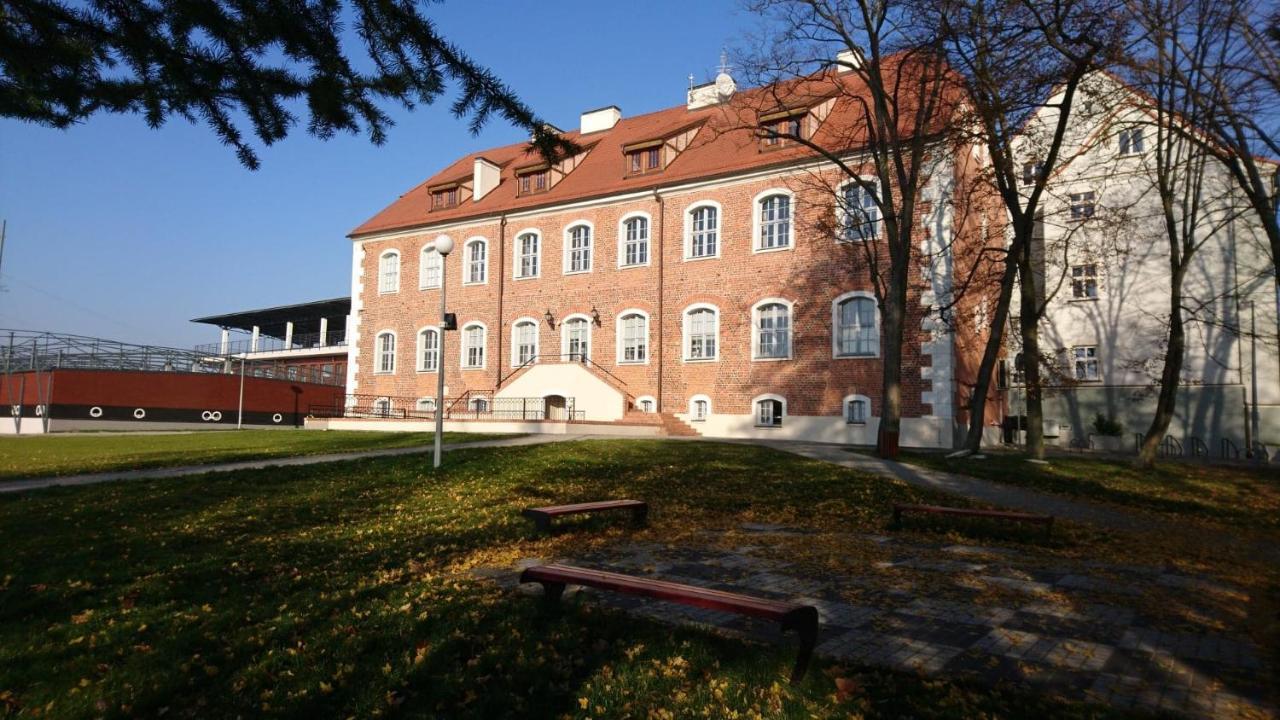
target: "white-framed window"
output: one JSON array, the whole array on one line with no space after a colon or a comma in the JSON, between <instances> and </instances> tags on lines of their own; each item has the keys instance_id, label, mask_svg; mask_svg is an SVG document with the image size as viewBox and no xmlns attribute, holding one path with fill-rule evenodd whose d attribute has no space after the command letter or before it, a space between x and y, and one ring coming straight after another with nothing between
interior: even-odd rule
<instances>
[{"instance_id":1,"label":"white-framed window","mask_svg":"<svg viewBox=\"0 0 1280 720\"><path fill-rule=\"evenodd\" d=\"M566 229L564 244L565 249L564 268L564 274L585 273L591 271L593 262L593 227L591 223L584 221L578 221Z\"/></svg>"},{"instance_id":2,"label":"white-framed window","mask_svg":"<svg viewBox=\"0 0 1280 720\"><path fill-rule=\"evenodd\" d=\"M1120 130L1118 134L1118 149L1121 156L1139 155L1143 153L1145 148L1144 143L1143 129L1140 125Z\"/></svg>"},{"instance_id":3,"label":"white-framed window","mask_svg":"<svg viewBox=\"0 0 1280 720\"><path fill-rule=\"evenodd\" d=\"M461 364L464 369L481 369L485 367L486 343L487 329L483 323L473 322L463 326L461 349Z\"/></svg>"},{"instance_id":4,"label":"white-framed window","mask_svg":"<svg viewBox=\"0 0 1280 720\"><path fill-rule=\"evenodd\" d=\"M541 238L539 231L529 229L516 234L515 249L516 254L514 266L516 279L536 278L540 276Z\"/></svg>"},{"instance_id":5,"label":"white-framed window","mask_svg":"<svg viewBox=\"0 0 1280 720\"><path fill-rule=\"evenodd\" d=\"M755 416L755 426L769 428L782 426L786 412L786 399L777 395L764 395L753 399L753 405Z\"/></svg>"},{"instance_id":6,"label":"white-framed window","mask_svg":"<svg viewBox=\"0 0 1280 720\"><path fill-rule=\"evenodd\" d=\"M434 413L436 409L436 404L434 398L428 397L420 398L416 401L416 410L420 413Z\"/></svg>"},{"instance_id":7,"label":"white-framed window","mask_svg":"<svg viewBox=\"0 0 1280 720\"><path fill-rule=\"evenodd\" d=\"M1070 205L1069 203L1070 219L1080 221L1086 220L1094 216L1096 212L1096 195L1094 191L1085 191L1077 193L1071 193L1069 197Z\"/></svg>"},{"instance_id":8,"label":"white-framed window","mask_svg":"<svg viewBox=\"0 0 1280 720\"><path fill-rule=\"evenodd\" d=\"M379 293L398 293L400 280L400 253L395 250L389 250L381 254L379 261L379 272L378 289Z\"/></svg>"},{"instance_id":9,"label":"white-framed window","mask_svg":"<svg viewBox=\"0 0 1280 720\"><path fill-rule=\"evenodd\" d=\"M1030 161L1024 163L1022 169L1022 179L1025 186L1030 187L1034 184L1039 176L1043 173L1044 169L1043 163L1039 161Z\"/></svg>"},{"instance_id":10,"label":"white-framed window","mask_svg":"<svg viewBox=\"0 0 1280 720\"><path fill-rule=\"evenodd\" d=\"M488 398L484 397L474 397L469 399L468 403L468 407L471 412L478 413L486 413L490 411L490 402Z\"/></svg>"},{"instance_id":11,"label":"white-framed window","mask_svg":"<svg viewBox=\"0 0 1280 720\"><path fill-rule=\"evenodd\" d=\"M692 422L702 422L706 421L711 413L711 401L709 397L705 395L695 395L690 399L689 412L689 417Z\"/></svg>"},{"instance_id":12,"label":"white-framed window","mask_svg":"<svg viewBox=\"0 0 1280 720\"><path fill-rule=\"evenodd\" d=\"M439 330L435 328L424 328L418 332L417 345L417 369L421 372L436 372L439 367Z\"/></svg>"},{"instance_id":13,"label":"white-framed window","mask_svg":"<svg viewBox=\"0 0 1280 720\"><path fill-rule=\"evenodd\" d=\"M512 366L516 368L537 362L539 340L539 324L534 318L518 318L513 325L512 344Z\"/></svg>"},{"instance_id":14,"label":"white-framed window","mask_svg":"<svg viewBox=\"0 0 1280 720\"><path fill-rule=\"evenodd\" d=\"M435 249L434 245L427 245L421 250L419 272L419 289L440 288L442 279L443 257Z\"/></svg>"},{"instance_id":15,"label":"white-framed window","mask_svg":"<svg viewBox=\"0 0 1280 720\"><path fill-rule=\"evenodd\" d=\"M684 359L688 361L702 361L718 359L719 310L714 305L700 304L686 308L683 315L684 343L683 341Z\"/></svg>"},{"instance_id":16,"label":"white-framed window","mask_svg":"<svg viewBox=\"0 0 1280 720\"><path fill-rule=\"evenodd\" d=\"M635 401L635 405L638 410L645 413L655 413L657 406L656 399L651 396L639 396Z\"/></svg>"},{"instance_id":17,"label":"white-framed window","mask_svg":"<svg viewBox=\"0 0 1280 720\"><path fill-rule=\"evenodd\" d=\"M464 284L484 284L487 280L487 265L488 261L487 242L484 238L473 238L466 243L463 264Z\"/></svg>"},{"instance_id":18,"label":"white-framed window","mask_svg":"<svg viewBox=\"0 0 1280 720\"><path fill-rule=\"evenodd\" d=\"M1096 346L1077 346L1072 349L1074 361L1074 374L1077 381L1091 382L1100 380L1099 360Z\"/></svg>"},{"instance_id":19,"label":"white-framed window","mask_svg":"<svg viewBox=\"0 0 1280 720\"><path fill-rule=\"evenodd\" d=\"M632 213L623 217L619 224L619 267L625 267L644 266L650 264L649 256L650 220L648 215L644 213Z\"/></svg>"},{"instance_id":20,"label":"white-framed window","mask_svg":"<svg viewBox=\"0 0 1280 720\"><path fill-rule=\"evenodd\" d=\"M563 320L560 325L562 346L561 351L563 357L570 362L579 361L591 358L591 320L584 315L570 315Z\"/></svg>"},{"instance_id":21,"label":"white-framed window","mask_svg":"<svg viewBox=\"0 0 1280 720\"><path fill-rule=\"evenodd\" d=\"M649 315L641 310L628 309L619 314L617 324L617 363L622 364L647 364L649 359L648 346L648 333Z\"/></svg>"},{"instance_id":22,"label":"white-framed window","mask_svg":"<svg viewBox=\"0 0 1280 720\"><path fill-rule=\"evenodd\" d=\"M1091 263L1071 267L1072 289L1072 299L1087 300L1098 299L1098 288L1097 265Z\"/></svg>"},{"instance_id":23,"label":"white-framed window","mask_svg":"<svg viewBox=\"0 0 1280 720\"><path fill-rule=\"evenodd\" d=\"M721 205L711 201L702 201L691 206L685 215L685 259L711 258L720 256Z\"/></svg>"},{"instance_id":24,"label":"white-framed window","mask_svg":"<svg viewBox=\"0 0 1280 720\"><path fill-rule=\"evenodd\" d=\"M395 372L396 364L396 334L392 331L382 331L376 335L376 374L390 374Z\"/></svg>"},{"instance_id":25,"label":"white-framed window","mask_svg":"<svg viewBox=\"0 0 1280 720\"><path fill-rule=\"evenodd\" d=\"M839 214L840 240L846 242L855 242L877 239L879 232L880 209L877 203L878 189L874 182L870 183L870 188L856 182L851 182L843 186L839 200Z\"/></svg>"},{"instance_id":26,"label":"white-framed window","mask_svg":"<svg viewBox=\"0 0 1280 720\"><path fill-rule=\"evenodd\" d=\"M870 293L859 291L839 295L832 303L833 357L874 357L879 355L879 315L876 301Z\"/></svg>"},{"instance_id":27,"label":"white-framed window","mask_svg":"<svg viewBox=\"0 0 1280 720\"><path fill-rule=\"evenodd\" d=\"M789 191L777 190L769 190L758 195L755 201L754 244L754 252L788 249L792 246L793 197Z\"/></svg>"},{"instance_id":28,"label":"white-framed window","mask_svg":"<svg viewBox=\"0 0 1280 720\"><path fill-rule=\"evenodd\" d=\"M374 400L372 405L373 415L381 417L390 417L393 407L392 400L388 397L381 397Z\"/></svg>"},{"instance_id":29,"label":"white-framed window","mask_svg":"<svg viewBox=\"0 0 1280 720\"><path fill-rule=\"evenodd\" d=\"M760 302L753 306L753 324L752 355L753 359L789 359L792 355L792 302L780 299L772 298Z\"/></svg>"},{"instance_id":30,"label":"white-framed window","mask_svg":"<svg viewBox=\"0 0 1280 720\"><path fill-rule=\"evenodd\" d=\"M871 402L869 398L864 395L850 395L845 397L843 403L843 411L846 423L852 425L866 425L871 415Z\"/></svg>"}]
</instances>

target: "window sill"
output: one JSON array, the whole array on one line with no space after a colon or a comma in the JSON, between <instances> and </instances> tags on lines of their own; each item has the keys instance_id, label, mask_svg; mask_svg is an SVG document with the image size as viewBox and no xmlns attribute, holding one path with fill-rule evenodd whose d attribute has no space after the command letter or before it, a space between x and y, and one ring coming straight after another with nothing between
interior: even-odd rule
<instances>
[{"instance_id":1,"label":"window sill","mask_svg":"<svg viewBox=\"0 0 1280 720\"><path fill-rule=\"evenodd\" d=\"M765 248L753 248L752 253L755 254L761 254L779 252L790 251L794 249L794 245L789 244L785 246Z\"/></svg>"},{"instance_id":2,"label":"window sill","mask_svg":"<svg viewBox=\"0 0 1280 720\"><path fill-rule=\"evenodd\" d=\"M852 245L866 243L866 242L878 240L878 236L873 236L869 237L849 238L836 238L835 243L842 245Z\"/></svg>"},{"instance_id":3,"label":"window sill","mask_svg":"<svg viewBox=\"0 0 1280 720\"><path fill-rule=\"evenodd\" d=\"M476 286L482 286L487 285L487 281L464 281L462 284L463 287Z\"/></svg>"},{"instance_id":4,"label":"window sill","mask_svg":"<svg viewBox=\"0 0 1280 720\"><path fill-rule=\"evenodd\" d=\"M512 281L518 281L533 280L540 279L541 275L534 275L530 276L513 276Z\"/></svg>"},{"instance_id":5,"label":"window sill","mask_svg":"<svg viewBox=\"0 0 1280 720\"><path fill-rule=\"evenodd\" d=\"M419 290L422 291L440 289L441 285L435 285L419 286Z\"/></svg>"},{"instance_id":6,"label":"window sill","mask_svg":"<svg viewBox=\"0 0 1280 720\"><path fill-rule=\"evenodd\" d=\"M718 357L713 357L711 358L682 358L682 361L686 363L711 363L720 361Z\"/></svg>"},{"instance_id":7,"label":"window sill","mask_svg":"<svg viewBox=\"0 0 1280 720\"><path fill-rule=\"evenodd\" d=\"M395 374L394 370L390 371L375 371L372 373L376 376L390 376Z\"/></svg>"},{"instance_id":8,"label":"window sill","mask_svg":"<svg viewBox=\"0 0 1280 720\"><path fill-rule=\"evenodd\" d=\"M574 275L582 275L591 273L591 268L580 270L567 270L563 271L563 275L567 276Z\"/></svg>"},{"instance_id":9,"label":"window sill","mask_svg":"<svg viewBox=\"0 0 1280 720\"><path fill-rule=\"evenodd\" d=\"M642 263L630 264L621 264L617 267L620 270L632 269L649 267L651 263L647 262Z\"/></svg>"},{"instance_id":10,"label":"window sill","mask_svg":"<svg viewBox=\"0 0 1280 720\"><path fill-rule=\"evenodd\" d=\"M644 366L649 364L649 362L646 358L646 360L629 360L617 361L617 365L622 366Z\"/></svg>"},{"instance_id":11,"label":"window sill","mask_svg":"<svg viewBox=\"0 0 1280 720\"><path fill-rule=\"evenodd\" d=\"M1068 300L1069 303L1084 303L1097 302L1101 299L1098 297L1091 297L1077 298L1073 297Z\"/></svg>"},{"instance_id":12,"label":"window sill","mask_svg":"<svg viewBox=\"0 0 1280 720\"><path fill-rule=\"evenodd\" d=\"M876 354L852 355L847 355L833 354L833 360L862 360L877 359L881 357L878 353Z\"/></svg>"},{"instance_id":13,"label":"window sill","mask_svg":"<svg viewBox=\"0 0 1280 720\"><path fill-rule=\"evenodd\" d=\"M712 255L706 255L698 256L686 255L683 259L684 262L692 262L721 259L721 255L717 253Z\"/></svg>"},{"instance_id":14,"label":"window sill","mask_svg":"<svg viewBox=\"0 0 1280 720\"><path fill-rule=\"evenodd\" d=\"M434 369L429 370L419 369L415 371L419 374L436 374L439 372Z\"/></svg>"},{"instance_id":15,"label":"window sill","mask_svg":"<svg viewBox=\"0 0 1280 720\"><path fill-rule=\"evenodd\" d=\"M868 422L864 421L848 421L845 423L849 426L866 426Z\"/></svg>"},{"instance_id":16,"label":"window sill","mask_svg":"<svg viewBox=\"0 0 1280 720\"><path fill-rule=\"evenodd\" d=\"M400 291L397 289L395 290L378 290L378 295L385 295L396 294Z\"/></svg>"},{"instance_id":17,"label":"window sill","mask_svg":"<svg viewBox=\"0 0 1280 720\"><path fill-rule=\"evenodd\" d=\"M757 424L753 427L760 429L781 429L783 425L767 425Z\"/></svg>"},{"instance_id":18,"label":"window sill","mask_svg":"<svg viewBox=\"0 0 1280 720\"><path fill-rule=\"evenodd\" d=\"M752 356L752 362L774 362L789 361L795 359L791 356L779 357L758 357Z\"/></svg>"},{"instance_id":19,"label":"window sill","mask_svg":"<svg viewBox=\"0 0 1280 720\"><path fill-rule=\"evenodd\" d=\"M464 366L459 369L462 371L481 371L485 370L485 366Z\"/></svg>"}]
</instances>

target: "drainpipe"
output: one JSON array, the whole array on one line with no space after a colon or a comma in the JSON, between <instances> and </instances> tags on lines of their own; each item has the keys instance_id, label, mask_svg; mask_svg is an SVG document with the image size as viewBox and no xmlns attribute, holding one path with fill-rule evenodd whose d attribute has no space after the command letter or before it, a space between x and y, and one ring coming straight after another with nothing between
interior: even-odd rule
<instances>
[{"instance_id":1,"label":"drainpipe","mask_svg":"<svg viewBox=\"0 0 1280 720\"><path fill-rule=\"evenodd\" d=\"M657 223L656 242L650 252L656 252L658 267L657 332L657 378L656 409L658 413L663 412L663 387L665 346L664 337L665 320L664 311L664 256L665 222L664 201L659 189L655 188L653 192L654 198L657 204Z\"/></svg>"},{"instance_id":2,"label":"drainpipe","mask_svg":"<svg viewBox=\"0 0 1280 720\"><path fill-rule=\"evenodd\" d=\"M500 387L503 370L503 340L505 336L505 328L503 316L505 280L505 232L507 224L507 219L505 214L500 217L498 243L498 287L496 336L496 371L494 387L495 391Z\"/></svg>"}]
</instances>

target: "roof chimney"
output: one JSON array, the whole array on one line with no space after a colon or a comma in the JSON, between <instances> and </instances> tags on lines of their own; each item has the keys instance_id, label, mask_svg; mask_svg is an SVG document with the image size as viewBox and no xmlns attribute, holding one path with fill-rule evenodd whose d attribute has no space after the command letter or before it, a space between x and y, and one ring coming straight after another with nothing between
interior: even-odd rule
<instances>
[{"instance_id":1,"label":"roof chimney","mask_svg":"<svg viewBox=\"0 0 1280 720\"><path fill-rule=\"evenodd\" d=\"M621 120L621 110L616 106L611 105L606 107L581 113L581 135L612 129Z\"/></svg>"},{"instance_id":2,"label":"roof chimney","mask_svg":"<svg viewBox=\"0 0 1280 720\"><path fill-rule=\"evenodd\" d=\"M477 201L481 199L496 187L500 181L500 170L499 166L482 157L477 157L474 162L473 177L473 200Z\"/></svg>"},{"instance_id":3,"label":"roof chimney","mask_svg":"<svg viewBox=\"0 0 1280 720\"><path fill-rule=\"evenodd\" d=\"M692 76L690 76L691 86L687 95L687 109L692 110L728 101L736 91L736 83L729 73L730 67L727 61L727 53L721 52L719 71L714 81L698 86L692 86Z\"/></svg>"},{"instance_id":4,"label":"roof chimney","mask_svg":"<svg viewBox=\"0 0 1280 720\"><path fill-rule=\"evenodd\" d=\"M835 60L836 60L837 72L845 72L862 67L863 63L862 55L858 52L852 49L847 49L837 53Z\"/></svg>"}]
</instances>

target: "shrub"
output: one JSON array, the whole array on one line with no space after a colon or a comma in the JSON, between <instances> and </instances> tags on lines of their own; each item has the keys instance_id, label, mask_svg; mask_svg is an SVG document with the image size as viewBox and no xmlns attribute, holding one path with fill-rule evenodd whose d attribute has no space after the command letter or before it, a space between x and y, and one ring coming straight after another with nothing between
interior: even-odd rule
<instances>
[{"instance_id":1,"label":"shrub","mask_svg":"<svg viewBox=\"0 0 1280 720\"><path fill-rule=\"evenodd\" d=\"M1093 423L1094 428L1099 435L1117 437L1123 435L1123 424L1112 417L1099 413L1098 412Z\"/></svg>"}]
</instances>

